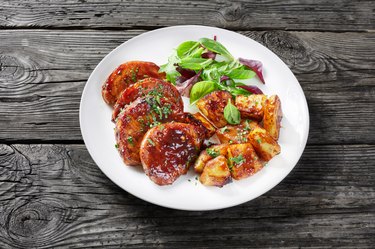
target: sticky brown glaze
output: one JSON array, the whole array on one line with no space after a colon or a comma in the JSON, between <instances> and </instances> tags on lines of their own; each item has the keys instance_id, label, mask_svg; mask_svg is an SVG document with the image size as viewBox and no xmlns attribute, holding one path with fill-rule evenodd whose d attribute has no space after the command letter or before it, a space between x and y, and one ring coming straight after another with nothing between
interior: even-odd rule
<instances>
[{"instance_id":1,"label":"sticky brown glaze","mask_svg":"<svg viewBox=\"0 0 375 249\"><path fill-rule=\"evenodd\" d=\"M187 113L188 112L184 112L179 114L174 117L174 121L177 122L189 124L196 126L197 128L196 130L199 136L199 137L207 139L211 137L212 135L211 131L206 127L206 126L200 119L196 118L195 114Z\"/></svg>"},{"instance_id":2,"label":"sticky brown glaze","mask_svg":"<svg viewBox=\"0 0 375 249\"><path fill-rule=\"evenodd\" d=\"M118 149L125 163L126 164L132 166L140 165L139 149L142 139L147 131L152 127L160 123L174 120L173 116L182 111L181 107L177 106L175 102L169 99L164 97L160 99L160 104L151 96L145 96L147 97L139 98L124 109L117 118L115 132Z\"/></svg>"},{"instance_id":3,"label":"sticky brown glaze","mask_svg":"<svg viewBox=\"0 0 375 249\"><path fill-rule=\"evenodd\" d=\"M250 142L248 137L250 132L254 129L258 127L259 127L259 125L256 121L248 120L242 120L240 125L228 125L217 130L216 134L218 138L221 143L237 144L242 143L246 143Z\"/></svg>"},{"instance_id":4,"label":"sticky brown glaze","mask_svg":"<svg viewBox=\"0 0 375 249\"><path fill-rule=\"evenodd\" d=\"M150 178L154 182L159 185L168 185L173 183L180 176L187 173L189 168L194 162L197 157L199 152L201 141L196 131L196 126L188 124L173 122L159 125L149 130L142 141L140 155L144 171Z\"/></svg>"},{"instance_id":5,"label":"sticky brown glaze","mask_svg":"<svg viewBox=\"0 0 375 249\"><path fill-rule=\"evenodd\" d=\"M214 91L204 96L204 97L197 101L196 105L202 114L206 116L211 122L213 124L218 128L220 128L226 125L227 123L226 119L224 117L224 109L227 104L229 99L233 99L230 93L226 91Z\"/></svg>"},{"instance_id":6,"label":"sticky brown glaze","mask_svg":"<svg viewBox=\"0 0 375 249\"><path fill-rule=\"evenodd\" d=\"M122 108L127 105L134 101L139 97L143 97L149 94L159 98L163 96L172 100L176 102L176 106L183 108L183 102L181 97L177 89L171 83L163 81L164 80L153 78L148 78L141 80L134 84L126 88L120 95L115 105L114 104L114 109L112 115L112 122L116 119Z\"/></svg>"},{"instance_id":7,"label":"sticky brown glaze","mask_svg":"<svg viewBox=\"0 0 375 249\"><path fill-rule=\"evenodd\" d=\"M259 159L250 143L245 143L243 144L235 144L229 145L228 158L231 170L231 174L234 180L238 180L246 178L254 174L264 167L262 163Z\"/></svg>"},{"instance_id":8,"label":"sticky brown glaze","mask_svg":"<svg viewBox=\"0 0 375 249\"><path fill-rule=\"evenodd\" d=\"M159 73L159 67L155 64L151 62L137 61L130 61L122 64L112 72L104 83L102 87L102 95L105 102L112 106L115 104L118 98L122 91L139 80L150 77L154 78L165 79L165 73Z\"/></svg>"}]
</instances>

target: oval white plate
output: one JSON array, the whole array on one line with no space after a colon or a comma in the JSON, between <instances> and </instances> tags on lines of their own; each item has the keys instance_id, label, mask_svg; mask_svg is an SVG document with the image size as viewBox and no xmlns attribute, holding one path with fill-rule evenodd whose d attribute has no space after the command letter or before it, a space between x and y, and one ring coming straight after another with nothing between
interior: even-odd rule
<instances>
[{"instance_id":1,"label":"oval white plate","mask_svg":"<svg viewBox=\"0 0 375 249\"><path fill-rule=\"evenodd\" d=\"M263 194L278 184L295 166L302 154L307 141L309 126L309 116L307 104L304 94L296 78L287 66L270 50L251 39L231 31L212 27L200 26L174 26L148 32L133 38L119 46L105 57L98 65L92 73L87 82L82 95L80 107L80 123L82 135L87 148L93 159L102 171L115 183L128 192L146 201L165 207L184 210L208 210L219 209L234 206L251 200ZM259 60L263 63L266 85L258 84L255 79L251 82L259 86L267 95L276 94L280 97L284 114L279 142L281 146L281 153L270 161L267 166L255 175L243 180L236 181L221 188L202 186L199 181L191 168L188 174L182 176L171 186L159 186L155 184L144 174L140 168L128 167L124 164L115 147L114 125L111 121L111 109L103 100L101 94L101 86L111 72L119 65L126 61L135 60L151 61L159 65L164 64L174 48L184 41L189 40L196 40L202 37L213 38L215 34L219 40L232 54L236 58L240 57ZM185 107L190 106L185 100Z\"/></svg>"}]
</instances>

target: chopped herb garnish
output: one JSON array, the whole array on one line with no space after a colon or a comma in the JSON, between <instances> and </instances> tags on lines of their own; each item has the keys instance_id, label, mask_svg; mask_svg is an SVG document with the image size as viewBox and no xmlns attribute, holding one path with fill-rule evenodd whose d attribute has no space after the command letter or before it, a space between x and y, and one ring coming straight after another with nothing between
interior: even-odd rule
<instances>
[{"instance_id":1,"label":"chopped herb garnish","mask_svg":"<svg viewBox=\"0 0 375 249\"><path fill-rule=\"evenodd\" d=\"M230 161L238 165L239 165L245 162L245 160L242 155L238 155L240 156L230 158Z\"/></svg>"},{"instance_id":2,"label":"chopped herb garnish","mask_svg":"<svg viewBox=\"0 0 375 249\"><path fill-rule=\"evenodd\" d=\"M162 113L163 113L165 118L168 118L169 114L170 114L172 113L171 106L172 105L168 104L162 107Z\"/></svg>"},{"instance_id":3,"label":"chopped herb garnish","mask_svg":"<svg viewBox=\"0 0 375 249\"><path fill-rule=\"evenodd\" d=\"M147 141L153 146L155 146L155 144L151 139L147 138Z\"/></svg>"},{"instance_id":4,"label":"chopped herb garnish","mask_svg":"<svg viewBox=\"0 0 375 249\"><path fill-rule=\"evenodd\" d=\"M228 159L227 162L228 167L231 173L233 170L233 166L232 161Z\"/></svg>"},{"instance_id":5,"label":"chopped herb garnish","mask_svg":"<svg viewBox=\"0 0 375 249\"><path fill-rule=\"evenodd\" d=\"M133 139L130 135L127 139L127 141L131 144L133 144Z\"/></svg>"},{"instance_id":6,"label":"chopped herb garnish","mask_svg":"<svg viewBox=\"0 0 375 249\"><path fill-rule=\"evenodd\" d=\"M228 131L228 127L226 126L224 126L224 127L220 129L220 131L222 134Z\"/></svg>"},{"instance_id":7,"label":"chopped herb garnish","mask_svg":"<svg viewBox=\"0 0 375 249\"><path fill-rule=\"evenodd\" d=\"M119 146L116 142L115 147L115 148L119 148Z\"/></svg>"},{"instance_id":8,"label":"chopped herb garnish","mask_svg":"<svg viewBox=\"0 0 375 249\"><path fill-rule=\"evenodd\" d=\"M262 143L261 139L257 139L257 141L260 145L261 141Z\"/></svg>"},{"instance_id":9,"label":"chopped herb garnish","mask_svg":"<svg viewBox=\"0 0 375 249\"><path fill-rule=\"evenodd\" d=\"M139 69L139 67L138 67L132 70L132 80L134 83L137 82L137 76Z\"/></svg>"},{"instance_id":10,"label":"chopped herb garnish","mask_svg":"<svg viewBox=\"0 0 375 249\"><path fill-rule=\"evenodd\" d=\"M215 149L207 148L206 151L208 155L214 158L220 155L220 153L219 152L214 150Z\"/></svg>"},{"instance_id":11,"label":"chopped herb garnish","mask_svg":"<svg viewBox=\"0 0 375 249\"><path fill-rule=\"evenodd\" d=\"M152 128L162 123L158 122L160 121L156 121L152 122L149 126L151 127L149 128Z\"/></svg>"},{"instance_id":12,"label":"chopped herb garnish","mask_svg":"<svg viewBox=\"0 0 375 249\"><path fill-rule=\"evenodd\" d=\"M253 121L251 120L247 120L246 119L245 124L244 130L249 131L251 130L250 123Z\"/></svg>"}]
</instances>

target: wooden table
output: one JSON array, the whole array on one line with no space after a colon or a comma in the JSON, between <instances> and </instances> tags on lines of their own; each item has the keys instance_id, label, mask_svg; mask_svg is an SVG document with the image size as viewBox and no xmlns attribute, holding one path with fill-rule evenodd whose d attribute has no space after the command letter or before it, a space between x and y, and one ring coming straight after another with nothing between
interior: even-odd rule
<instances>
[{"instance_id":1,"label":"wooden table","mask_svg":"<svg viewBox=\"0 0 375 249\"><path fill-rule=\"evenodd\" d=\"M280 248L315 247L374 248L375 236L375 26L374 1L326 1L238 1L232 2L221 0L199 1L149 0L65 1L2 1L0 6L0 248L94 247L159 248ZM293 71L301 84L306 95L310 110L311 124L308 145L298 165L284 181L263 196L242 205L224 210L205 212L191 212L171 210L147 203L125 192L105 177L92 160L83 143L78 120L80 97L88 76L103 57L121 43L141 33L161 27L183 24L197 24L221 27L239 32L263 44L277 54Z\"/></svg>"}]
</instances>

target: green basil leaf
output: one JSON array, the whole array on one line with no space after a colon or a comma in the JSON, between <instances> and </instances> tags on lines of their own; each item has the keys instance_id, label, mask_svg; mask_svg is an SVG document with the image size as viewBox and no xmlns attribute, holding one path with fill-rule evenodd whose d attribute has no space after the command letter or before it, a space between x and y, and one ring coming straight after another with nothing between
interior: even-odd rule
<instances>
[{"instance_id":1,"label":"green basil leaf","mask_svg":"<svg viewBox=\"0 0 375 249\"><path fill-rule=\"evenodd\" d=\"M194 51L193 51L190 53L189 57L196 58L201 58L201 56L205 49L201 47L196 48Z\"/></svg>"},{"instance_id":2,"label":"green basil leaf","mask_svg":"<svg viewBox=\"0 0 375 249\"><path fill-rule=\"evenodd\" d=\"M181 59L180 63L179 64L182 68L194 70L201 70L201 69L206 67L214 61L212 59L194 58L186 57L188 58Z\"/></svg>"},{"instance_id":3,"label":"green basil leaf","mask_svg":"<svg viewBox=\"0 0 375 249\"><path fill-rule=\"evenodd\" d=\"M178 46L176 50L177 52L177 56L180 58L182 58L186 56L191 54L192 51L196 49L199 45L199 42L193 41L185 41Z\"/></svg>"},{"instance_id":4,"label":"green basil leaf","mask_svg":"<svg viewBox=\"0 0 375 249\"><path fill-rule=\"evenodd\" d=\"M241 119L239 110L231 103L231 99L230 98L225 108L224 109L224 118L226 119L229 124L240 124Z\"/></svg>"},{"instance_id":5,"label":"green basil leaf","mask_svg":"<svg viewBox=\"0 0 375 249\"><path fill-rule=\"evenodd\" d=\"M213 67L209 67L202 71L201 78L206 81L212 81L217 82L220 77L220 75L217 69Z\"/></svg>"},{"instance_id":6,"label":"green basil leaf","mask_svg":"<svg viewBox=\"0 0 375 249\"><path fill-rule=\"evenodd\" d=\"M246 95L244 96L252 95L252 93L242 88L232 87L229 89L228 90L231 94L235 96L240 95Z\"/></svg>"},{"instance_id":7,"label":"green basil leaf","mask_svg":"<svg viewBox=\"0 0 375 249\"><path fill-rule=\"evenodd\" d=\"M232 79L248 79L252 78L256 75L254 71L242 68L236 68L238 69L233 69L227 72L226 75Z\"/></svg>"},{"instance_id":8,"label":"green basil leaf","mask_svg":"<svg viewBox=\"0 0 375 249\"><path fill-rule=\"evenodd\" d=\"M199 39L199 41L205 48L211 51L219 54L229 59L229 60L233 60L233 57L225 47L220 43L214 40L206 38L203 38Z\"/></svg>"},{"instance_id":9,"label":"green basil leaf","mask_svg":"<svg viewBox=\"0 0 375 249\"><path fill-rule=\"evenodd\" d=\"M180 76L181 75L176 69L175 63L176 64L180 62L180 60L177 55L177 51L176 53L175 49L171 56L169 56L168 61L169 62L165 64L160 66L159 72L165 72L167 81L171 82L171 83L175 84L176 80L176 78Z\"/></svg>"},{"instance_id":10,"label":"green basil leaf","mask_svg":"<svg viewBox=\"0 0 375 249\"><path fill-rule=\"evenodd\" d=\"M194 84L194 85L191 90L190 95L190 103L193 104L198 100L207 94L215 90L216 90L216 85L214 82L210 81L201 81Z\"/></svg>"}]
</instances>

